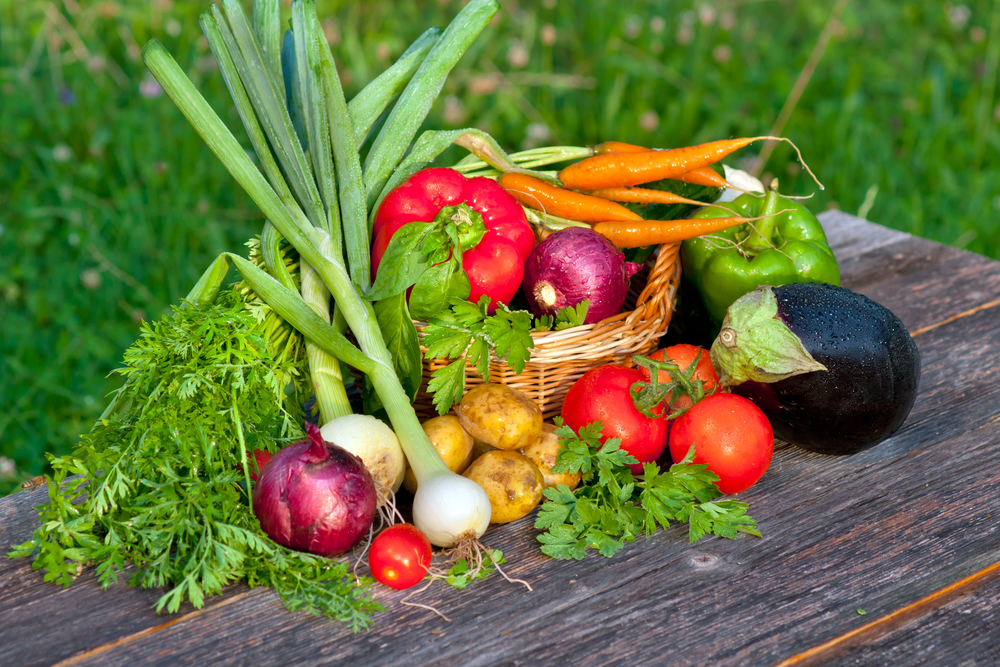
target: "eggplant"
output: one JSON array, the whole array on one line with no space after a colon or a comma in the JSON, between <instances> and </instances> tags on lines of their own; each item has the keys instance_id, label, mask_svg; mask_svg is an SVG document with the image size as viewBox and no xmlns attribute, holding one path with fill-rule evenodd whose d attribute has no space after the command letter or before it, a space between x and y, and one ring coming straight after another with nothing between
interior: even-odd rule
<instances>
[{"instance_id":1,"label":"eggplant","mask_svg":"<svg viewBox=\"0 0 1000 667\"><path fill-rule=\"evenodd\" d=\"M885 441L903 424L914 402L919 383L920 357L915 343L900 319L885 307L849 289L822 283L796 283L775 287L763 286L741 297L730 306L720 332L711 349L711 359L719 373L720 384L756 403L768 417L776 437L817 453L849 455Z\"/></svg>"}]
</instances>

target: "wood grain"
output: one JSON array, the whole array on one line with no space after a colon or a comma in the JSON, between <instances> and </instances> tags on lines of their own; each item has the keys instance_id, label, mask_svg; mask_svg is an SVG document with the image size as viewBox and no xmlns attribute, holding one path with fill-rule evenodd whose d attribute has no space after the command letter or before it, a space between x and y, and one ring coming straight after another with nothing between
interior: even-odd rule
<instances>
[{"instance_id":1,"label":"wood grain","mask_svg":"<svg viewBox=\"0 0 1000 667\"><path fill-rule=\"evenodd\" d=\"M407 593L378 588L376 594L388 607L371 632L355 635L340 625L285 611L271 591L235 586L201 610L159 617L149 610L159 593L123 588L103 593L88 574L65 591L44 583L25 560L0 561L0 664L131 665L220 664L509 665L531 663L773 665L886 617L1000 561L1000 539L995 512L1000 503L1000 308L974 309L1000 297L1000 264L835 213L821 215L849 286L890 307L917 335L923 369L918 399L903 429L881 445L850 457L826 457L781 445L764 480L744 494L765 538L707 539L690 546L681 526L636 541L610 560L592 554L580 562L555 561L540 555L530 519L491 530L486 541L507 554L509 574L532 582L532 594L495 576L460 592L438 584L418 597L456 619L448 624L429 612L400 605ZM842 654L843 664L891 664L898 655L907 664L952 665L951 656L995 656L1000 642L982 633L962 653L947 646L971 626L962 619L977 619L983 628L996 630L996 615L988 606L1000 592L984 585L981 605L962 615L959 600L929 608L920 619ZM29 507L45 499L43 490L0 499L0 549L27 538L35 522Z\"/></svg>"}]
</instances>

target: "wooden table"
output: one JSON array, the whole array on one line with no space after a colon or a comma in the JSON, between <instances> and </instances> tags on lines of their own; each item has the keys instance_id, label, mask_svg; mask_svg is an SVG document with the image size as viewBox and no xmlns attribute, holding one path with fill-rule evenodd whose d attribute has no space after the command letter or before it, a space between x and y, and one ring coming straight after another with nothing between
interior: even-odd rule
<instances>
[{"instance_id":1,"label":"wooden table","mask_svg":"<svg viewBox=\"0 0 1000 667\"><path fill-rule=\"evenodd\" d=\"M486 541L506 554L509 574L530 581L534 593L494 576L462 592L437 584L419 597L452 617L448 623L429 612L399 604L405 594L379 587L375 596L387 606L372 630L355 636L345 626L285 611L271 590L233 587L198 610L188 607L172 617L150 611L160 592L119 587L102 592L89 571L66 590L43 582L26 560L0 559L0 665L327 665L501 665L560 664L591 665L1000 665L1000 266L998 262L906 235L834 211L821 216L840 262L846 286L874 299L898 314L914 336L923 359L920 392L909 418L894 438L852 457L824 457L780 443L764 480L744 494L764 538L705 539L691 546L682 525L636 541L610 560L593 554L581 562L554 561L539 553L530 518L489 531ZM44 488L0 499L0 552L28 538L36 520L32 507L45 501Z\"/></svg>"}]
</instances>

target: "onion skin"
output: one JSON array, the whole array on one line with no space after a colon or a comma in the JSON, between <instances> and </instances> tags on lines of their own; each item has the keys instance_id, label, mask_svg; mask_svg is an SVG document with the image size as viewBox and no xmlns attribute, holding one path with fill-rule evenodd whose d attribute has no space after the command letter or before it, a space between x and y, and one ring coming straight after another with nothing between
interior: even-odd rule
<instances>
[{"instance_id":1,"label":"onion skin","mask_svg":"<svg viewBox=\"0 0 1000 667\"><path fill-rule=\"evenodd\" d=\"M574 307L584 300L590 301L584 324L590 324L620 313L628 292L629 277L637 272L642 266L624 261L624 255L601 235L589 228L571 227L555 232L534 248L525 262L522 290L535 316L554 315L563 308Z\"/></svg>"},{"instance_id":2,"label":"onion skin","mask_svg":"<svg viewBox=\"0 0 1000 667\"><path fill-rule=\"evenodd\" d=\"M307 428L308 439L287 446L274 455L262 469L252 497L253 510L266 534L277 543L292 549L329 557L341 554L353 547L367 534L376 513L377 494L373 480L359 458L334 444L323 440L318 428L310 424Z\"/></svg>"}]
</instances>

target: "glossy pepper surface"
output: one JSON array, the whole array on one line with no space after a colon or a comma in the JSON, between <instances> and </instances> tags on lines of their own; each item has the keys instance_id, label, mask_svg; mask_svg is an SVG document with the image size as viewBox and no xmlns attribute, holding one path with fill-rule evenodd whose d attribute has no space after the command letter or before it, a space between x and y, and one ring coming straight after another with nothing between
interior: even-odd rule
<instances>
[{"instance_id":1,"label":"glossy pepper surface","mask_svg":"<svg viewBox=\"0 0 1000 667\"><path fill-rule=\"evenodd\" d=\"M380 206L373 224L372 260L371 264L373 280L391 238L403 225L418 221L431 222L443 208L465 204L480 216L487 231L477 245L464 253L463 265L471 286L470 301L477 302L482 294L506 304L519 288L525 260L535 244L536 239L520 204L492 179L481 177L467 178L451 168L430 168L418 172L388 194Z\"/></svg>"},{"instance_id":2,"label":"glossy pepper surface","mask_svg":"<svg viewBox=\"0 0 1000 667\"><path fill-rule=\"evenodd\" d=\"M744 194L732 201L704 208L690 217L697 218L713 218L735 214L747 218L761 218L710 235L684 241L681 250L681 260L684 277L694 286L715 326L720 326L730 305L738 298L762 285L776 286L793 283L825 283L840 285L840 274L838 264L821 224L811 212L798 202L778 195L775 183L764 196L757 194Z\"/></svg>"}]
</instances>

